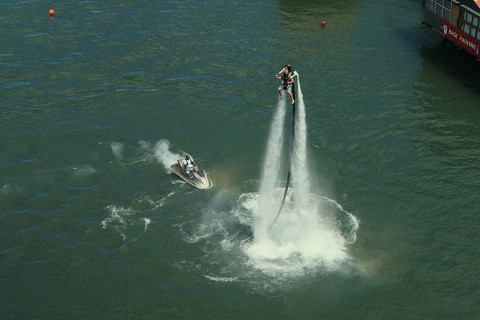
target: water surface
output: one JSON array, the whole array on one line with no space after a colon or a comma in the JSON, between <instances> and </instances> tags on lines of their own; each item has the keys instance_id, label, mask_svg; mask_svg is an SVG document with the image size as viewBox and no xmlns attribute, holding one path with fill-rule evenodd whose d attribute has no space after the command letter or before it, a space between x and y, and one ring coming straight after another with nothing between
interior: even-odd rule
<instances>
[{"instance_id":1,"label":"water surface","mask_svg":"<svg viewBox=\"0 0 480 320\"><path fill-rule=\"evenodd\" d=\"M479 311L479 249L480 117L478 65L462 52L442 43L440 37L423 25L421 1L263 1L103 1L57 2L55 21L50 20L45 2L5 0L0 5L0 220L0 314L2 319L78 319L83 318L164 319L321 319L475 319ZM318 198L332 200L361 221L355 240L348 248L346 262L332 269L319 264L312 268L272 270L255 263L242 248L253 241L252 218L246 205L259 190L262 166L270 127L277 102L277 81L272 77L286 63L291 63L300 74L307 115L308 138L307 147ZM193 189L166 172L158 146L167 141L170 153L190 152L208 171L216 185L209 193Z\"/></svg>"}]
</instances>

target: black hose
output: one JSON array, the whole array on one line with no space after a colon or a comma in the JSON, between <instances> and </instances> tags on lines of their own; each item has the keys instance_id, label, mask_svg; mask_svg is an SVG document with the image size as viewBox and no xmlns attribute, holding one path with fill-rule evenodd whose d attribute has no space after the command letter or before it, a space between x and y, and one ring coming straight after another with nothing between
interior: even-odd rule
<instances>
[{"instance_id":1,"label":"black hose","mask_svg":"<svg viewBox=\"0 0 480 320\"><path fill-rule=\"evenodd\" d=\"M295 103L294 101L292 112L292 133L289 158L288 172L285 189L281 205L274 220L268 228L269 229L275 224L279 217L284 205L289 186L289 183L291 175L291 164L292 160L293 150L295 131L295 119L296 101L295 90L295 86L293 83L292 88L292 93Z\"/></svg>"}]
</instances>

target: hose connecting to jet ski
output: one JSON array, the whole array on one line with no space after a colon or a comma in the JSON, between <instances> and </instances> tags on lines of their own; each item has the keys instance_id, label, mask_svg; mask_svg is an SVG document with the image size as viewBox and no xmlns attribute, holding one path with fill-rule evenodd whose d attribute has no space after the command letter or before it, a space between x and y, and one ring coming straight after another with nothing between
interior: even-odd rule
<instances>
[{"instance_id":1,"label":"hose connecting to jet ski","mask_svg":"<svg viewBox=\"0 0 480 320\"><path fill-rule=\"evenodd\" d=\"M285 201L289 186L289 184L291 176L291 166L293 151L294 140L295 134L295 120L296 102L295 87L293 84L292 89L292 94L295 102L294 102L292 110L292 132L290 148L289 159L288 171L285 189L282 200L281 205L274 220L268 228L269 229L275 224L279 217L282 211ZM295 70L292 75L296 76L298 75ZM283 72L284 68L283 70L280 72Z\"/></svg>"}]
</instances>

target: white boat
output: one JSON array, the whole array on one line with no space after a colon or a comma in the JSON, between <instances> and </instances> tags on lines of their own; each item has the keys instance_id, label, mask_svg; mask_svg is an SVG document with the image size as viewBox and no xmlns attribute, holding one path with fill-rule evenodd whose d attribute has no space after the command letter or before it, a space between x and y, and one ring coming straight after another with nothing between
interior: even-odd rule
<instances>
[{"instance_id":1,"label":"white boat","mask_svg":"<svg viewBox=\"0 0 480 320\"><path fill-rule=\"evenodd\" d=\"M204 190L209 189L213 186L213 182L210 179L205 171L200 169L196 163L191 156L186 152L177 162L171 165L170 168L172 171L185 181L196 188ZM190 160L188 165L187 160Z\"/></svg>"}]
</instances>

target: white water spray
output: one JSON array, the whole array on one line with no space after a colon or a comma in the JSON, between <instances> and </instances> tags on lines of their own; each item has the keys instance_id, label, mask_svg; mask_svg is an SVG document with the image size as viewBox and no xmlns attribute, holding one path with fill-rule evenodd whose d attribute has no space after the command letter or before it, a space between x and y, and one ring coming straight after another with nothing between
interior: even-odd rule
<instances>
[{"instance_id":1,"label":"white water spray","mask_svg":"<svg viewBox=\"0 0 480 320\"><path fill-rule=\"evenodd\" d=\"M277 107L270 130L269 140L265 156L260 190L259 211L269 213L259 217L258 218L258 223L262 225L262 229L270 223L271 216L273 216L278 209L278 201L275 197L276 186L280 173L281 164L279 160L282 155L282 148L284 139L283 132L284 123L286 112L286 106L285 99L283 99L278 101Z\"/></svg>"},{"instance_id":2,"label":"white water spray","mask_svg":"<svg viewBox=\"0 0 480 320\"><path fill-rule=\"evenodd\" d=\"M285 100L279 100L272 124L265 159L258 203L256 207L252 208L254 215L254 241L245 247L246 254L251 257L254 265L268 272L288 271L301 272L306 268L314 268L321 265L329 268L333 268L348 258L346 250L351 241L342 235L334 223L328 223L322 217L325 211L332 212L331 206L313 192L308 162L306 112L298 72L297 75L297 89L296 104L298 113L295 120L295 132L291 157L291 185L289 189L283 210L277 222L271 228L267 227L273 222L280 206L284 188L276 188L280 174L283 142L285 133L284 126L286 105ZM358 225L357 223L354 232L355 235ZM341 214L347 213L343 210Z\"/></svg>"},{"instance_id":3,"label":"white water spray","mask_svg":"<svg viewBox=\"0 0 480 320\"><path fill-rule=\"evenodd\" d=\"M307 132L305 107L303 99L303 94L301 90L299 75L297 73L297 111L298 113L296 117L295 128L295 137L292 161L292 183L294 186L294 198L296 202L295 208L298 209L300 214L305 217L307 213L308 207L310 204L310 177L308 173L307 156Z\"/></svg>"},{"instance_id":4,"label":"white water spray","mask_svg":"<svg viewBox=\"0 0 480 320\"><path fill-rule=\"evenodd\" d=\"M112 152L114 155L118 160L122 160L123 158L124 150L124 146L122 143L118 142L112 142L111 145Z\"/></svg>"},{"instance_id":5,"label":"white water spray","mask_svg":"<svg viewBox=\"0 0 480 320\"><path fill-rule=\"evenodd\" d=\"M244 193L240 196L230 212L225 212L222 205L218 209L216 203L228 196L227 192L219 193L212 203L212 207L203 213L201 223L190 232L186 228L187 224L178 226L187 243L199 243L206 253L204 260L209 267L203 271L207 279L224 282L241 281L263 289L271 286L282 285L283 281L295 277L337 270L349 257L347 248L355 242L358 225L357 219L334 200L322 196L311 179L314 168L308 165L306 110L297 73L297 91L294 141L291 141L291 123L288 119L292 109L286 94L283 99L279 99L273 116L266 148L259 192ZM164 143L157 145L157 156L165 153L169 146ZM284 194L287 195L278 220L272 225L279 211ZM290 162L290 180L285 172L285 162ZM290 186L285 193L285 179L290 181ZM250 228L253 232L253 241L249 232ZM191 267L198 270L201 265ZM237 219L241 226L232 221Z\"/></svg>"},{"instance_id":6,"label":"white water spray","mask_svg":"<svg viewBox=\"0 0 480 320\"><path fill-rule=\"evenodd\" d=\"M181 156L175 153L174 153L169 150L170 146L170 142L165 139L163 139L156 143L156 144L154 148L154 153L157 160L163 164L166 172L170 172L170 166L177 161L180 157Z\"/></svg>"}]
</instances>

